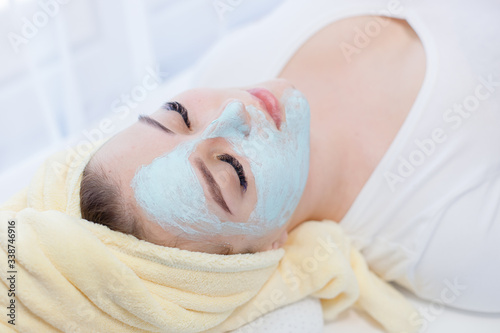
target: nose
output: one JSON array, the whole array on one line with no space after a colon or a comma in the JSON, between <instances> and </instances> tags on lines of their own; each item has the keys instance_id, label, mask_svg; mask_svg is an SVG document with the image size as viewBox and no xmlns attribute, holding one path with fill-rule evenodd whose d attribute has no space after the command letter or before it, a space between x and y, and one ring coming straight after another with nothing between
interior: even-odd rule
<instances>
[{"instance_id":1,"label":"nose","mask_svg":"<svg viewBox=\"0 0 500 333\"><path fill-rule=\"evenodd\" d=\"M204 138L215 138L220 137L237 139L247 137L250 133L251 128L250 121L250 117L244 105L241 101L232 101L226 105L220 116L216 119L212 121L205 131Z\"/></svg>"}]
</instances>

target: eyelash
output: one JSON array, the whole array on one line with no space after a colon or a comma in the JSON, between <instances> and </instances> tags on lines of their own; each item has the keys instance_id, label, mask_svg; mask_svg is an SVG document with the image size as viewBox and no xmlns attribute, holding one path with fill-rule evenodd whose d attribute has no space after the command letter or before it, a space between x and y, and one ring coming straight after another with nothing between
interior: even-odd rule
<instances>
[{"instance_id":1,"label":"eyelash","mask_svg":"<svg viewBox=\"0 0 500 333\"><path fill-rule=\"evenodd\" d=\"M235 170L238 176L240 181L240 185L243 189L245 192L247 188L247 182L242 165L240 163L237 159L232 156L228 154L217 155L217 159L221 161L225 162L231 165Z\"/></svg>"},{"instance_id":2,"label":"eyelash","mask_svg":"<svg viewBox=\"0 0 500 333\"><path fill-rule=\"evenodd\" d=\"M231 165L235 170L238 176L240 182L240 186L246 191L248 184L245 176L244 171L242 166L238 160L232 156L228 154L217 155L217 159L218 159ZM190 130L191 126L187 111L180 103L176 102L166 102L163 107L166 110L174 111L179 113L182 117L186 125Z\"/></svg>"},{"instance_id":3,"label":"eyelash","mask_svg":"<svg viewBox=\"0 0 500 333\"><path fill-rule=\"evenodd\" d=\"M168 102L164 104L163 109L178 112L182 117L185 123L189 130L191 127L190 121L189 119L187 110L179 103L177 102Z\"/></svg>"}]
</instances>

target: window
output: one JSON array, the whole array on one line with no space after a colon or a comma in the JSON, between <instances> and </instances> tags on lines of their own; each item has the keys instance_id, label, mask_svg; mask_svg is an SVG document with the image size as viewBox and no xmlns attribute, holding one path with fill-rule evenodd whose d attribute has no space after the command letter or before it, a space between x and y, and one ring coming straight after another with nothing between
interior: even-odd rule
<instances>
[{"instance_id":1,"label":"window","mask_svg":"<svg viewBox=\"0 0 500 333\"><path fill-rule=\"evenodd\" d=\"M225 33L259 18L276 6L281 0L105 0L0 0L0 106L1 114L0 129L2 136L0 143L0 174L18 169L20 164L29 162L32 157L45 150L53 150L72 136L80 136L84 128L90 128L101 118L112 112L117 100L124 92L128 92L154 70L161 81L166 81L192 64Z\"/></svg>"}]
</instances>

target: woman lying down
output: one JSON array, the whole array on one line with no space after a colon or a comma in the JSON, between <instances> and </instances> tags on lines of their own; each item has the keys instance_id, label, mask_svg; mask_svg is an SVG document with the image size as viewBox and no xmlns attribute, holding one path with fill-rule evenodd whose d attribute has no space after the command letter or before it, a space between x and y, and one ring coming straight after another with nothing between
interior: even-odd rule
<instances>
[{"instance_id":1,"label":"woman lying down","mask_svg":"<svg viewBox=\"0 0 500 333\"><path fill-rule=\"evenodd\" d=\"M101 142L84 154L75 154L73 150L57 154L46 161L27 188L0 207L1 245L8 266L2 270L1 301L11 317L3 322L2 332L226 332L242 327L255 331L264 325L255 319L269 313L266 322L274 321L273 310L284 307L296 315L286 322L298 331L310 331L324 320L315 311L304 321L295 312L308 305L317 309L308 296L321 300L324 318L330 320L352 305L365 311L388 332L416 332L421 324L419 315L402 295L368 269L365 260L336 222L328 220L318 221L308 206L317 199L307 197L311 178L310 109L306 98L286 80L278 79L251 88L220 90L206 89L192 90L180 95L150 116L141 116L137 123L105 142Z\"/></svg>"},{"instance_id":2,"label":"woman lying down","mask_svg":"<svg viewBox=\"0 0 500 333\"><path fill-rule=\"evenodd\" d=\"M417 331L424 320L386 281L393 281L425 299L470 311L499 312L499 231L498 151L500 115L490 111L499 106L498 83L492 53L485 53L479 70L461 57L436 65L443 57L479 47L466 29L460 46L446 41L446 28L425 15L425 6L405 8L408 21L367 15L374 7L318 1L316 6L288 2L264 23L238 33L213 51L198 82L224 85L234 76L237 83L255 82L225 89L197 88L174 97L153 114L140 116L137 122L83 156L58 155L44 165L30 186L2 207L2 223L16 223L25 252L17 255L20 280L17 304L20 327L57 332L84 327L83 331L114 332L221 332L236 329L268 312L310 296L321 299L325 320L352 306L364 310L390 332ZM355 32L375 22L385 30L370 41L370 47L348 52L339 45L356 37ZM267 30L266 24L277 19L302 41ZM7 227L2 229L2 247L6 253ZM462 78L450 88L450 79L457 71ZM471 101L479 101L470 120ZM297 18L315 24L294 25ZM457 17L468 9L456 5ZM7 292L2 292L2 304L8 305ZM234 58L247 62L236 67ZM427 37L425 46L417 34Z\"/></svg>"}]
</instances>

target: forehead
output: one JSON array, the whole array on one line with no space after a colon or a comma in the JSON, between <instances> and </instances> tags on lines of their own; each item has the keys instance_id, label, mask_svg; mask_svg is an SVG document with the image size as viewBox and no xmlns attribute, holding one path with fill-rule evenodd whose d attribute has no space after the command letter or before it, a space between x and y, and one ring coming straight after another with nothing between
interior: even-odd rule
<instances>
[{"instance_id":1,"label":"forehead","mask_svg":"<svg viewBox=\"0 0 500 333\"><path fill-rule=\"evenodd\" d=\"M92 162L98 162L106 173L111 175L122 185L129 184L138 168L142 165L151 163L156 157L174 148L178 143L178 139L173 136L166 141L165 136L167 135L137 122L128 128L118 133L101 147L92 158Z\"/></svg>"}]
</instances>

